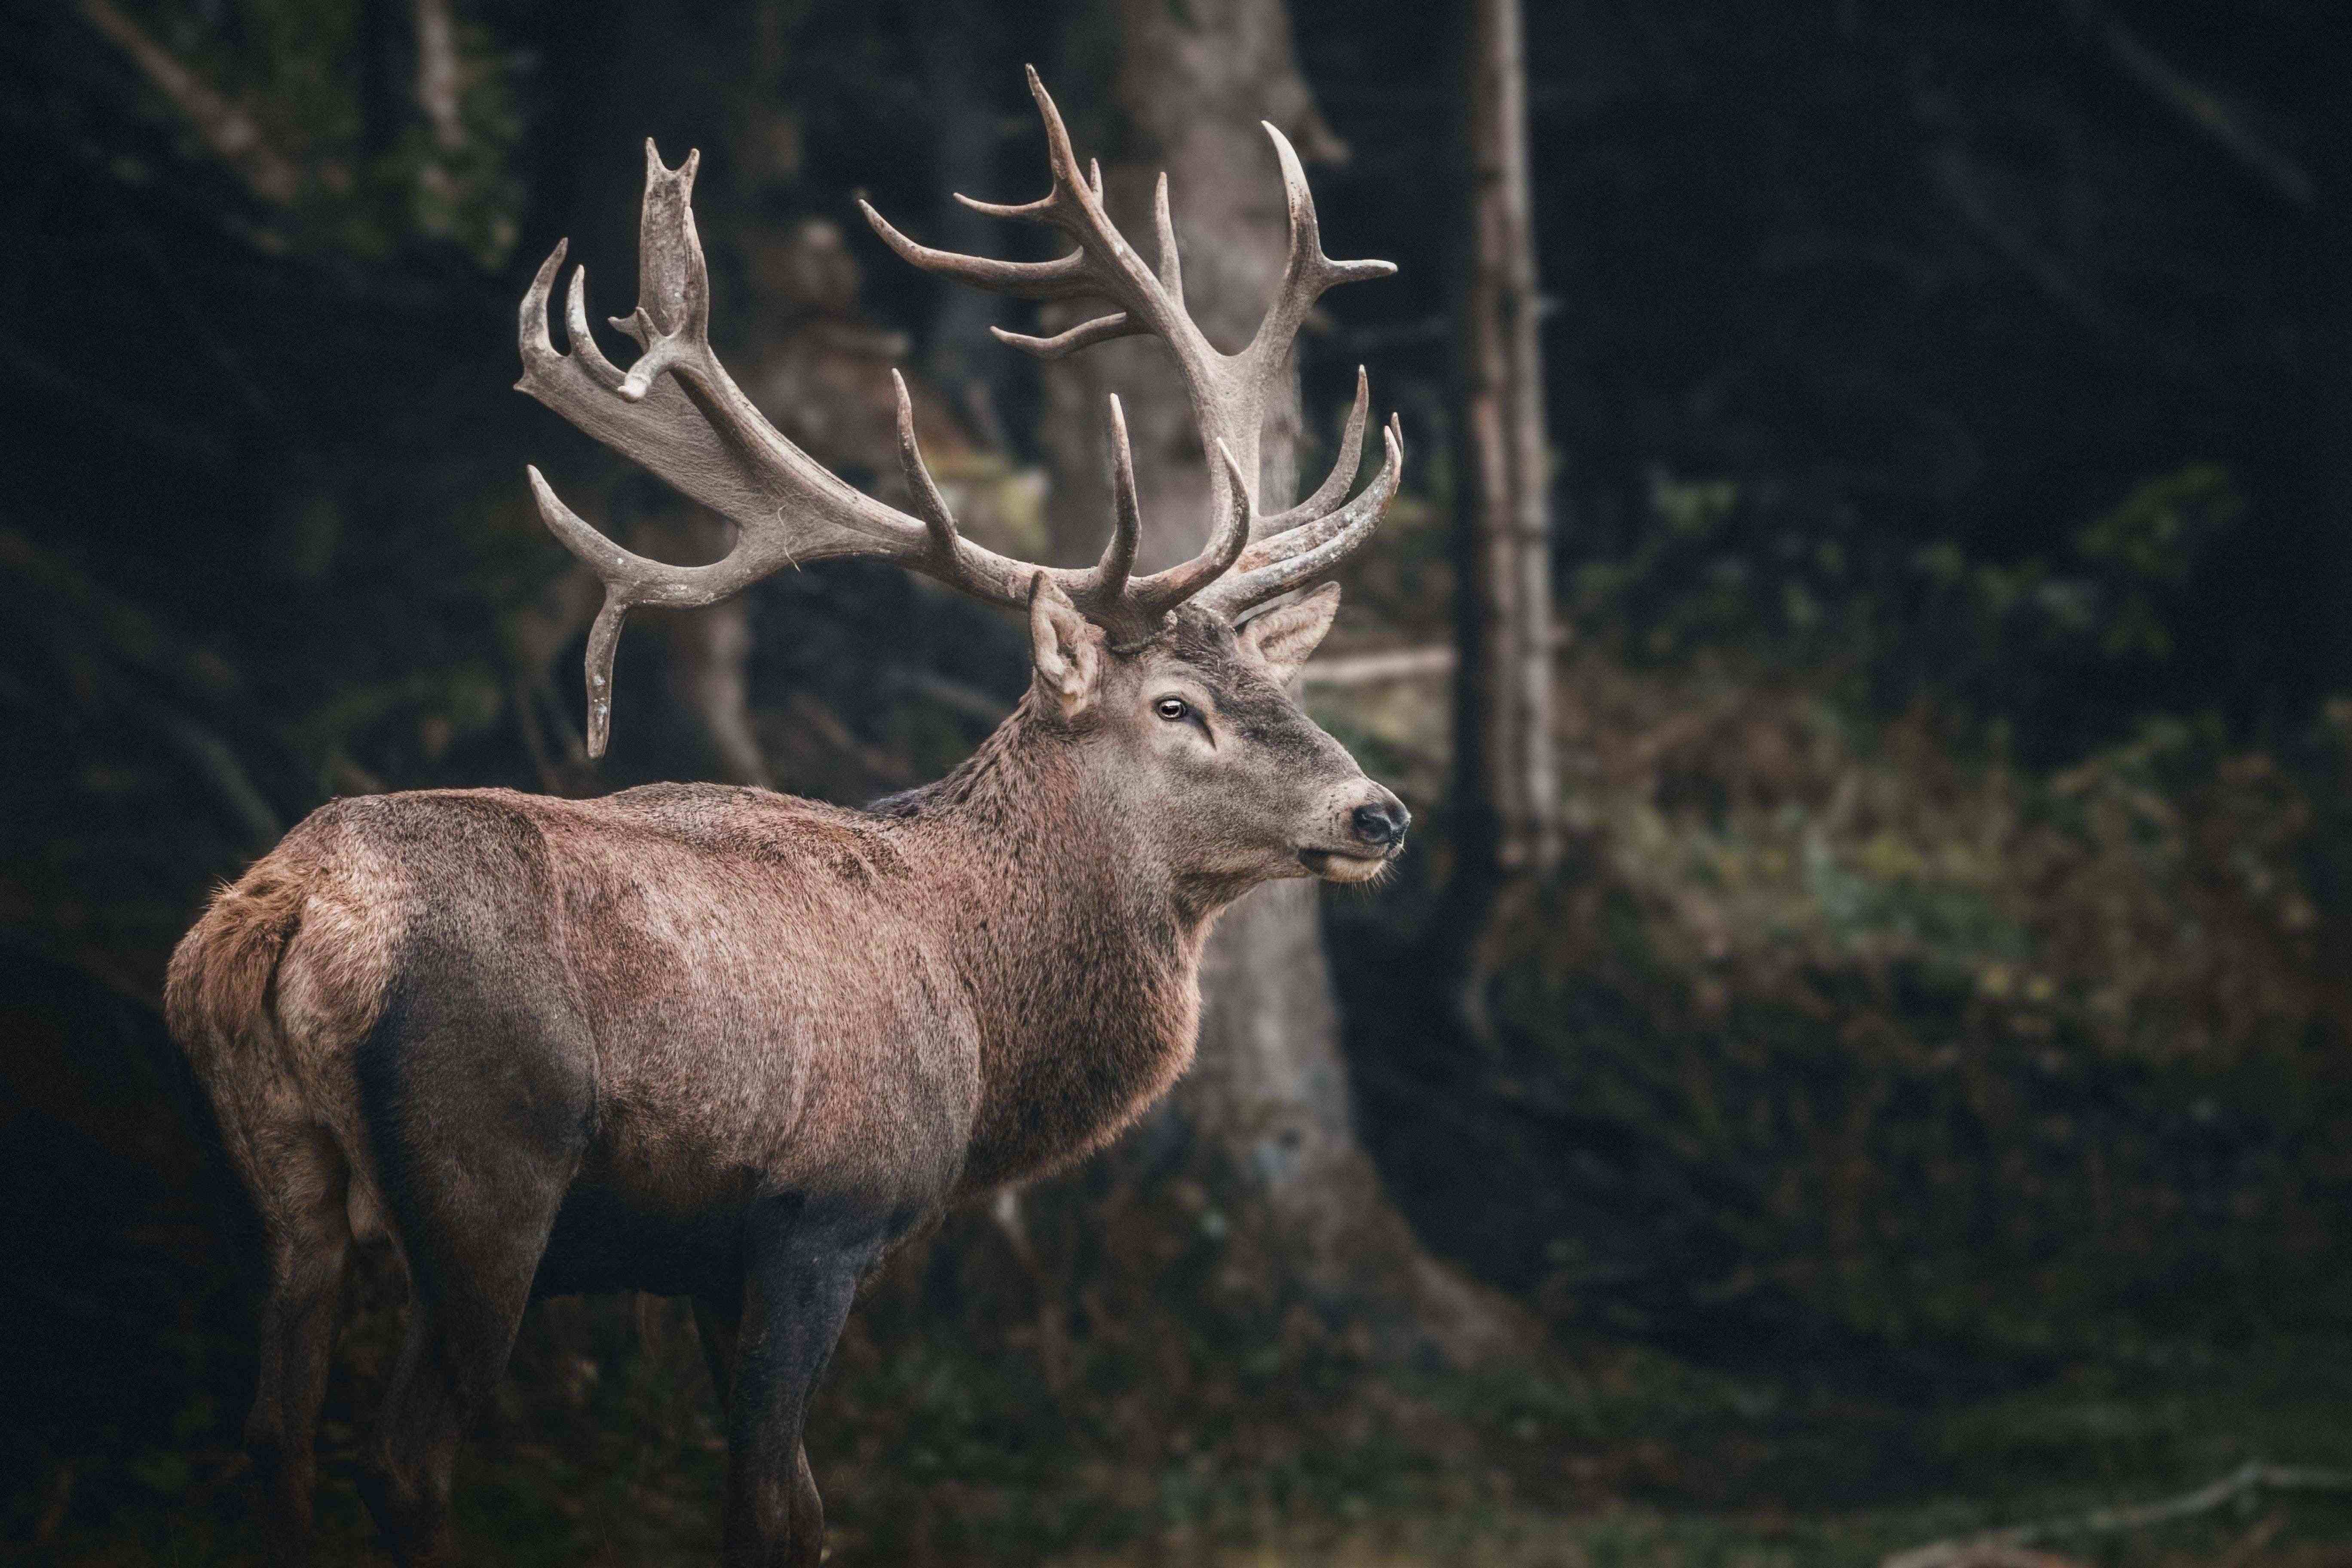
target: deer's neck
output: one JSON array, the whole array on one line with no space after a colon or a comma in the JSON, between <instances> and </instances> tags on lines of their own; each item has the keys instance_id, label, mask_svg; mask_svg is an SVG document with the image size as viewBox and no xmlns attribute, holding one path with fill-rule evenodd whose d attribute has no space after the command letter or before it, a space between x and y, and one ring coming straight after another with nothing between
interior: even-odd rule
<instances>
[{"instance_id":1,"label":"deer's neck","mask_svg":"<svg viewBox=\"0 0 2352 1568\"><path fill-rule=\"evenodd\" d=\"M1062 739L1034 720L1027 703L949 778L891 806L951 860L958 954L982 1026L982 1101L962 1185L975 1192L1064 1164L1103 1144L1168 1088L1191 1061L1198 1025L1200 951L1213 912L1182 898L1112 803L1095 789Z\"/></svg>"}]
</instances>

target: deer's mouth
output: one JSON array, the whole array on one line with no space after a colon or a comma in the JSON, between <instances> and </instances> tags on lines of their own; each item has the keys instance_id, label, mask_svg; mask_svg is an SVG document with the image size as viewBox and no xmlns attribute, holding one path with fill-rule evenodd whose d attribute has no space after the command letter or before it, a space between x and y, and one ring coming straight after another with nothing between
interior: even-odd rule
<instances>
[{"instance_id":1,"label":"deer's mouth","mask_svg":"<svg viewBox=\"0 0 2352 1568\"><path fill-rule=\"evenodd\" d=\"M1393 857L1393 852L1363 854L1330 848L1301 848L1297 858L1312 875L1328 881L1351 883L1370 880L1385 869Z\"/></svg>"}]
</instances>

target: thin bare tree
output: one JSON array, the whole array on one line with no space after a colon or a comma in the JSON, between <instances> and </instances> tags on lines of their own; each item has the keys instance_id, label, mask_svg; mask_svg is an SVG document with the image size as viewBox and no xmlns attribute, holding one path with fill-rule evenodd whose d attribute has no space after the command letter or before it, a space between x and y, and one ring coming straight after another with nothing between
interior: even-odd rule
<instances>
[{"instance_id":1,"label":"thin bare tree","mask_svg":"<svg viewBox=\"0 0 2352 1568\"><path fill-rule=\"evenodd\" d=\"M1453 948L1471 1025L1483 1029L1482 985L1488 935L1513 899L1557 863L1560 848L1559 786L1551 731L1551 673L1556 644L1552 604L1551 460L1547 438L1528 140L1524 27L1519 0L1469 0L1463 123L1468 182L1467 245L1460 279L1457 336L1461 488L1456 505L1457 633L1454 784L1457 861L1441 941Z\"/></svg>"}]
</instances>

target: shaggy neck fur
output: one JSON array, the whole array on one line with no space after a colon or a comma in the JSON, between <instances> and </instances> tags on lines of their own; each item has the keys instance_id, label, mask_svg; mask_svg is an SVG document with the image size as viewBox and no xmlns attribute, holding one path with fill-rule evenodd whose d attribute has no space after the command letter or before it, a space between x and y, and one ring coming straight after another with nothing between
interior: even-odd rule
<instances>
[{"instance_id":1,"label":"shaggy neck fur","mask_svg":"<svg viewBox=\"0 0 2352 1568\"><path fill-rule=\"evenodd\" d=\"M1108 1142L1172 1083L1190 1063L1198 1029L1200 952L1215 906L1178 888L1167 868L1158 865L1061 735L1028 700L967 762L940 782L876 804L877 812L905 820L915 840L937 847L942 865L955 868L941 890L962 905L955 926L969 934L957 958L983 1027L982 1106L961 1186L973 1191L1067 1163Z\"/></svg>"}]
</instances>

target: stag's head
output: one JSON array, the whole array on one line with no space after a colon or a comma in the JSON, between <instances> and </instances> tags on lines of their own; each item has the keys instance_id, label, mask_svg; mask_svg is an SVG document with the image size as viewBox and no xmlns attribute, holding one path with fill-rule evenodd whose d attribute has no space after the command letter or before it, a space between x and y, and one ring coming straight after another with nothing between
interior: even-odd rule
<instances>
[{"instance_id":1,"label":"stag's head","mask_svg":"<svg viewBox=\"0 0 2352 1568\"><path fill-rule=\"evenodd\" d=\"M1391 793L1367 778L1349 753L1309 718L1292 694L1292 679L1328 629L1339 600L1336 584L1273 606L1238 625L1206 610L1180 608L1152 636L1123 647L1040 576L1029 617L1034 670L1030 721L1066 731L1073 763L1088 787L1177 879L1232 893L1261 880L1311 874L1339 882L1376 877L1402 848L1409 813Z\"/></svg>"},{"instance_id":2,"label":"stag's head","mask_svg":"<svg viewBox=\"0 0 2352 1568\"><path fill-rule=\"evenodd\" d=\"M1296 152L1269 124L1288 200L1289 254L1276 293L1250 344L1230 355L1211 345L1186 310L1165 176L1155 199L1157 267L1147 265L1108 216L1098 165L1081 171L1058 112L1033 69L1028 78L1046 131L1053 188L1037 201L1008 205L957 198L980 212L1052 226L1074 247L1049 262L1006 261L934 250L908 239L861 203L866 216L893 250L924 270L1026 299L1101 299L1112 308L1050 339L994 330L1002 341L1047 360L1123 336L1154 336L1173 355L1220 482L1207 545L1193 559L1148 576L1133 573L1141 521L1124 416L1115 396L1108 415L1116 516L1101 560L1087 569L1037 568L965 540L919 455L904 383L898 384L898 447L914 516L858 493L776 432L732 381L709 345L709 279L689 204L698 155L670 170L648 142L637 310L613 321L641 351L625 372L603 355L587 320L583 270L572 272L565 310L570 353L553 347L548 316L566 247L551 254L522 304L520 389L737 524L738 541L727 558L705 567L675 567L622 550L572 512L532 468L531 484L546 524L606 585L588 650L589 751L600 756L609 731L612 662L623 620L635 605L688 608L714 602L786 565L845 554L885 556L988 603L1027 609L1035 673L1030 721L1059 729L1082 771L1181 875L1236 885L1287 874L1357 881L1375 875L1402 845L1407 814L1296 702L1290 681L1331 624L1338 588L1300 593L1367 540L1396 489L1403 458L1396 420L1383 429L1384 460L1370 484L1349 500L1363 453L1370 395L1362 374L1333 471L1306 501L1268 516L1256 508L1257 450L1270 397L1287 381L1296 333L1321 292L1337 283L1389 275L1391 263L1329 259Z\"/></svg>"}]
</instances>

